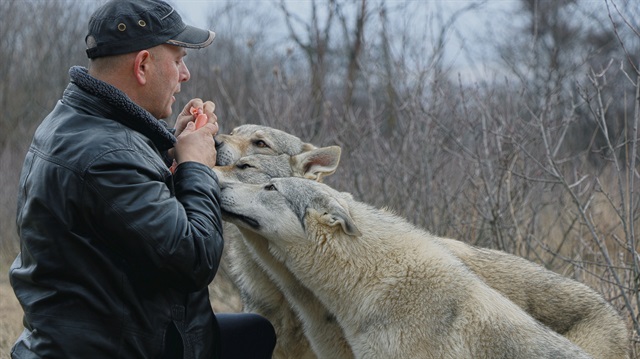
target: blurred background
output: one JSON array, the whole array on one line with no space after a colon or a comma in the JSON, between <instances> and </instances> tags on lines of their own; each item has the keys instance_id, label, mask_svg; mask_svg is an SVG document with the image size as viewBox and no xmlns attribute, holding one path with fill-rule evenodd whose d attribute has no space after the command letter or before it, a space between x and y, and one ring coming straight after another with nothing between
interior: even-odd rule
<instances>
[{"instance_id":1,"label":"blurred background","mask_svg":"<svg viewBox=\"0 0 640 359\"><path fill-rule=\"evenodd\" d=\"M503 250L526 258L586 284L601 293L627 319L633 355L640 353L640 254L640 189L638 127L640 119L640 8L635 0L519 0L457 1L346 0L302 1L172 1L187 22L214 30L217 35L212 47L190 52L185 60L191 72L191 80L181 88L174 114L192 97L214 100L222 133L244 123L262 124L288 131L317 146L340 145L343 151L339 170L324 182L374 206L387 207L437 235L451 237L476 245ZM5 355L21 330L21 314L8 284L7 270L20 248L14 220L20 168L35 128L51 110L69 81L68 67L87 64L84 39L90 13L105 1L60 0L0 0L0 271L0 355ZM212 286L212 303L217 311L240 311L242 306L223 265Z\"/></svg>"}]
</instances>

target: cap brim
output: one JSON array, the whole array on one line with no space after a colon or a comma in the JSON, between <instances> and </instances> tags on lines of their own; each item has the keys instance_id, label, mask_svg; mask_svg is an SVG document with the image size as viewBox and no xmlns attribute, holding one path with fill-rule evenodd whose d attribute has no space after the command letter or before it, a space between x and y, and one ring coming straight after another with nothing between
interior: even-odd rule
<instances>
[{"instance_id":1,"label":"cap brim","mask_svg":"<svg viewBox=\"0 0 640 359\"><path fill-rule=\"evenodd\" d=\"M211 31L198 28L188 25L186 25L185 29L180 33L167 41L166 43L173 45L189 48L197 49L206 47L211 44L215 37L215 33Z\"/></svg>"}]
</instances>

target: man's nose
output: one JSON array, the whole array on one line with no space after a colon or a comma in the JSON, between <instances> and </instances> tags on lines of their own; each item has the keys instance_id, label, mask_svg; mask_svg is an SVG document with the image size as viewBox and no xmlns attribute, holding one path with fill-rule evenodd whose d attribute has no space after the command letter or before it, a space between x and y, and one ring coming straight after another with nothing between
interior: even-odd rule
<instances>
[{"instance_id":1,"label":"man's nose","mask_svg":"<svg viewBox=\"0 0 640 359\"><path fill-rule=\"evenodd\" d=\"M190 73L186 65L186 64L183 63L181 74L181 82L185 82L189 80L190 78Z\"/></svg>"}]
</instances>

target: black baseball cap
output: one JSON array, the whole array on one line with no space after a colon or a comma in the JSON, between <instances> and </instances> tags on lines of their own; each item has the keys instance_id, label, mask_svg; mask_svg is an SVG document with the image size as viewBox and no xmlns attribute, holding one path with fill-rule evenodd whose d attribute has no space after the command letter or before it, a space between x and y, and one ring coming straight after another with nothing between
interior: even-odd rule
<instances>
[{"instance_id":1,"label":"black baseball cap","mask_svg":"<svg viewBox=\"0 0 640 359\"><path fill-rule=\"evenodd\" d=\"M88 34L85 39L87 46L87 57L92 58L123 54L143 50L163 44L168 44L190 48L203 48L211 44L215 36L214 32L198 28L184 24L181 17L172 6L162 0L111 0L94 12L89 21L88 28Z\"/></svg>"}]
</instances>

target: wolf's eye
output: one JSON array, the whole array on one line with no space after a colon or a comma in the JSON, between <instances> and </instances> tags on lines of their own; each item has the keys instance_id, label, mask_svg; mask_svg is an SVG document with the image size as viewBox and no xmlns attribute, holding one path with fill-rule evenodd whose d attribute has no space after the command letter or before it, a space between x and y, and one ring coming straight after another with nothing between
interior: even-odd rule
<instances>
[{"instance_id":1,"label":"wolf's eye","mask_svg":"<svg viewBox=\"0 0 640 359\"><path fill-rule=\"evenodd\" d=\"M277 191L277 190L276 186L272 184L269 184L265 186L264 189L268 191Z\"/></svg>"},{"instance_id":2,"label":"wolf's eye","mask_svg":"<svg viewBox=\"0 0 640 359\"><path fill-rule=\"evenodd\" d=\"M247 163L241 163L236 166L237 168L242 170L250 168L254 167L253 166Z\"/></svg>"},{"instance_id":3,"label":"wolf's eye","mask_svg":"<svg viewBox=\"0 0 640 359\"><path fill-rule=\"evenodd\" d=\"M256 146L260 148L268 148L269 146L262 140L257 140L254 142L255 146Z\"/></svg>"}]
</instances>

